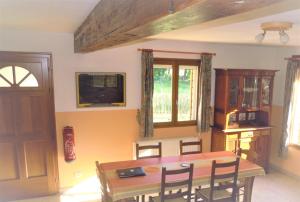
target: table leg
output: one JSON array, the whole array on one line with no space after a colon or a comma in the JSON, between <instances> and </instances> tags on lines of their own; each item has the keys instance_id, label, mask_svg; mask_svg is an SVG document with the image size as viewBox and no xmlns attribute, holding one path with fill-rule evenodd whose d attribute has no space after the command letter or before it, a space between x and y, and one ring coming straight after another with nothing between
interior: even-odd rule
<instances>
[{"instance_id":1,"label":"table leg","mask_svg":"<svg viewBox=\"0 0 300 202\"><path fill-rule=\"evenodd\" d=\"M243 202L251 202L252 193L254 180L255 177L249 177L245 179L245 184L244 193Z\"/></svg>"},{"instance_id":2,"label":"table leg","mask_svg":"<svg viewBox=\"0 0 300 202\"><path fill-rule=\"evenodd\" d=\"M107 195L105 196L106 195L102 195L101 200L101 202L113 202L112 198Z\"/></svg>"}]
</instances>

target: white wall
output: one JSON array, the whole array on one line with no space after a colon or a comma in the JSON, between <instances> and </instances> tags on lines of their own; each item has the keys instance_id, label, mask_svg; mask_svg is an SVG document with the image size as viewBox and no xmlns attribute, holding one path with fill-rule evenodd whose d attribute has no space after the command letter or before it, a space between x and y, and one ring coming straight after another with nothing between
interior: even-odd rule
<instances>
[{"instance_id":1,"label":"white wall","mask_svg":"<svg viewBox=\"0 0 300 202\"><path fill-rule=\"evenodd\" d=\"M126 72L127 76L127 106L123 108L131 109L135 109L139 107L140 103L140 55L136 48L151 48L186 51L214 52L218 55L213 59L213 68L247 68L270 69L276 69L280 70L275 77L274 105L283 105L283 92L285 77L286 62L283 58L300 53L300 48L292 47L280 47L276 46L270 47L247 45L219 44L193 42L158 40L127 46L97 51L92 53L84 54L74 54L73 49L73 35L65 33L50 33L0 30L0 50L7 51L51 52L53 55L54 77L55 99L56 112L68 111L87 110L104 110L102 109L76 109L75 72L84 71L115 72ZM196 56L165 54L155 55L159 57L191 57L195 58ZM214 87L214 78L212 83Z\"/></svg>"}]
</instances>

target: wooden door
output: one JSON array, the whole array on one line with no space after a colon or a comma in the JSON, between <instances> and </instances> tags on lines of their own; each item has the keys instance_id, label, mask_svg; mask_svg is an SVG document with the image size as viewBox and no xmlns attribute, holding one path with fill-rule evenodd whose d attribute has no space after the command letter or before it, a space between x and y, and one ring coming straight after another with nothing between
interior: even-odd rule
<instances>
[{"instance_id":1,"label":"wooden door","mask_svg":"<svg viewBox=\"0 0 300 202\"><path fill-rule=\"evenodd\" d=\"M0 52L0 153L0 197L1 201L45 195L56 193L58 189L57 150L56 145L54 118L54 110L51 66L51 55L47 54L30 54L20 53Z\"/></svg>"}]
</instances>

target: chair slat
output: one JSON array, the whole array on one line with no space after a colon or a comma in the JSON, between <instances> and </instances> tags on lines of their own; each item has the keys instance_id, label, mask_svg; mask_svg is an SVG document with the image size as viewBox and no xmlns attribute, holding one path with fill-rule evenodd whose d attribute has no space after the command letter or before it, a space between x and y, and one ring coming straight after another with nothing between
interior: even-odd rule
<instances>
[{"instance_id":1,"label":"chair slat","mask_svg":"<svg viewBox=\"0 0 300 202\"><path fill-rule=\"evenodd\" d=\"M197 154L202 153L198 151L190 151L188 152L183 152L185 153L181 155Z\"/></svg>"},{"instance_id":2,"label":"chair slat","mask_svg":"<svg viewBox=\"0 0 300 202\"><path fill-rule=\"evenodd\" d=\"M150 156L144 156L137 158L140 159L144 159L155 158L159 158L162 156L158 155L152 155Z\"/></svg>"},{"instance_id":3,"label":"chair slat","mask_svg":"<svg viewBox=\"0 0 300 202\"><path fill-rule=\"evenodd\" d=\"M182 181L174 182L169 182L167 183L166 181L165 186L168 187L177 187L181 186L188 185L189 181L190 180L186 180Z\"/></svg>"},{"instance_id":4,"label":"chair slat","mask_svg":"<svg viewBox=\"0 0 300 202\"><path fill-rule=\"evenodd\" d=\"M157 146L159 145L146 145L142 146L139 146L139 150L153 149L157 149L158 147Z\"/></svg>"},{"instance_id":5,"label":"chair slat","mask_svg":"<svg viewBox=\"0 0 300 202\"><path fill-rule=\"evenodd\" d=\"M231 173L221 174L215 175L215 179L221 179L234 178L235 174L235 172Z\"/></svg>"},{"instance_id":6,"label":"chair slat","mask_svg":"<svg viewBox=\"0 0 300 202\"><path fill-rule=\"evenodd\" d=\"M166 175L175 175L179 174L188 173L190 171L190 167L186 167L188 168L184 168L175 170L166 170Z\"/></svg>"},{"instance_id":7,"label":"chair slat","mask_svg":"<svg viewBox=\"0 0 300 202\"><path fill-rule=\"evenodd\" d=\"M223 190L230 189L234 188L234 183L229 183L223 184L223 183L213 189L218 190Z\"/></svg>"},{"instance_id":8,"label":"chair slat","mask_svg":"<svg viewBox=\"0 0 300 202\"><path fill-rule=\"evenodd\" d=\"M231 162L221 163L217 163L215 166L215 168L217 168L232 167L237 165L237 162L235 161Z\"/></svg>"}]
</instances>

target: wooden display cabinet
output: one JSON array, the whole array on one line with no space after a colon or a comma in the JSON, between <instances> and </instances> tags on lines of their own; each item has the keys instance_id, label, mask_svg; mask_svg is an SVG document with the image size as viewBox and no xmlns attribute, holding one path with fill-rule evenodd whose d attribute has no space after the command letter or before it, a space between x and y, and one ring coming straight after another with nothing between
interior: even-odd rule
<instances>
[{"instance_id":1,"label":"wooden display cabinet","mask_svg":"<svg viewBox=\"0 0 300 202\"><path fill-rule=\"evenodd\" d=\"M212 151L220 151L224 150L236 152L240 148L247 151L254 151L258 157L257 161L268 173L269 167L269 161L271 138L271 132L270 121L272 105L273 87L274 77L277 70L236 69L215 69L216 73L215 98L214 119L214 124L212 132Z\"/></svg>"}]
</instances>

